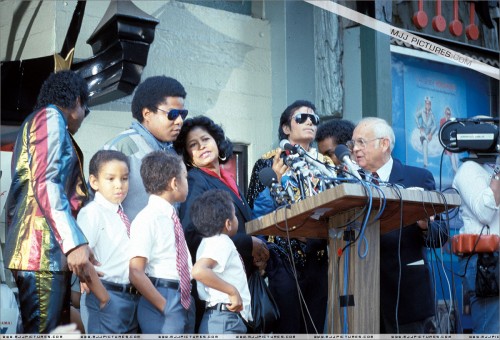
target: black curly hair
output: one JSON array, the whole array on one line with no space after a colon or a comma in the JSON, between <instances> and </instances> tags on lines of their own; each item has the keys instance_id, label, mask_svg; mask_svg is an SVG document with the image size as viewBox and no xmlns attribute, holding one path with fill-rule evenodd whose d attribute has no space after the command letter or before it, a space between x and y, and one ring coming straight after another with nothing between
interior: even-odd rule
<instances>
[{"instance_id":1,"label":"black curly hair","mask_svg":"<svg viewBox=\"0 0 500 340\"><path fill-rule=\"evenodd\" d=\"M34 109L37 110L48 105L52 104L64 109L75 109L77 98L80 97L80 103L82 106L86 106L89 98L88 84L80 75L73 71L69 70L64 70L56 73L52 73L43 83L39 93L37 99Z\"/></svg>"},{"instance_id":2,"label":"black curly hair","mask_svg":"<svg viewBox=\"0 0 500 340\"><path fill-rule=\"evenodd\" d=\"M234 207L232 199L230 195L227 191L219 189L212 189L205 192L194 200L190 210L190 214L191 220L199 233L205 237L209 237L220 234L224 227L227 219L231 220L234 213Z\"/></svg>"},{"instance_id":3,"label":"black curly hair","mask_svg":"<svg viewBox=\"0 0 500 340\"><path fill-rule=\"evenodd\" d=\"M132 100L131 109L133 117L137 120L142 123L143 119L142 110L146 108L151 111L156 112L159 105L164 102L166 97L179 97L186 98L186 92L183 86L180 82L173 78L165 76L154 76L146 79L136 88L134 96Z\"/></svg>"},{"instance_id":4,"label":"black curly hair","mask_svg":"<svg viewBox=\"0 0 500 340\"><path fill-rule=\"evenodd\" d=\"M216 142L220 156L219 163L222 164L226 163L233 155L233 146L230 140L225 135L222 127L206 116L198 116L196 117L186 119L177 138L174 142L174 147L177 153L183 156L186 166L192 167L192 160L190 157L186 146L188 133L193 129L198 127L208 132Z\"/></svg>"},{"instance_id":5,"label":"black curly hair","mask_svg":"<svg viewBox=\"0 0 500 340\"><path fill-rule=\"evenodd\" d=\"M281 115L278 130L278 136L280 141L289 137L285 134L283 130L282 126L285 125L289 127L291 126L291 117L295 110L299 108L304 106L310 108L314 111L316 111L316 107L315 106L312 102L305 100L297 100L288 106Z\"/></svg>"},{"instance_id":6,"label":"black curly hair","mask_svg":"<svg viewBox=\"0 0 500 340\"><path fill-rule=\"evenodd\" d=\"M109 162L115 160L120 161L125 163L130 170L130 163L128 158L123 152L115 150L98 150L92 157L89 164L89 175L93 175L96 177L98 177L99 172L104 165Z\"/></svg>"},{"instance_id":7,"label":"black curly hair","mask_svg":"<svg viewBox=\"0 0 500 340\"><path fill-rule=\"evenodd\" d=\"M352 136L355 126L351 121L343 119L331 119L319 125L315 139L317 143L327 138L331 137L336 145L342 144L346 145L346 142L352 139Z\"/></svg>"},{"instance_id":8,"label":"black curly hair","mask_svg":"<svg viewBox=\"0 0 500 340\"><path fill-rule=\"evenodd\" d=\"M148 194L154 194L158 195L168 190L169 188L169 183L172 179L181 175L182 169L182 159L180 156L170 152L160 151L153 151L145 156L142 160L140 171L141 176L145 189Z\"/></svg>"}]
</instances>

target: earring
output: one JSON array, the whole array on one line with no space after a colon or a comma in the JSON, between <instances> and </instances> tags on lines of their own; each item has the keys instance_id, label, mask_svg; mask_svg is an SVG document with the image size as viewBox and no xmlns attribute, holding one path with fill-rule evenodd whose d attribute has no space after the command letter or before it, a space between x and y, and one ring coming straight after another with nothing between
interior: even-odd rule
<instances>
[{"instance_id":1,"label":"earring","mask_svg":"<svg viewBox=\"0 0 500 340\"><path fill-rule=\"evenodd\" d=\"M219 154L219 157L218 157L221 162L222 160L222 162L226 160L228 158L224 155L222 158Z\"/></svg>"}]
</instances>

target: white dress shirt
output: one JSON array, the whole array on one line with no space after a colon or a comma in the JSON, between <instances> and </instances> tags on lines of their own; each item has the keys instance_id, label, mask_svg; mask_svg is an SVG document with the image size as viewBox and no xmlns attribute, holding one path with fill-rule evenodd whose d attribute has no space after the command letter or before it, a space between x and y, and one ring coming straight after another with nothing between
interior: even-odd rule
<instances>
[{"instance_id":1,"label":"white dress shirt","mask_svg":"<svg viewBox=\"0 0 500 340\"><path fill-rule=\"evenodd\" d=\"M127 234L127 230L125 225L118 213L119 205L108 201L97 191L93 200L81 209L77 217L78 224L84 233L89 242L89 246L94 252L95 257L101 264L101 266L95 266L96 270L104 273L103 280L115 283L124 284L129 284L129 253L128 249L130 240Z\"/></svg>"},{"instance_id":2,"label":"white dress shirt","mask_svg":"<svg viewBox=\"0 0 500 340\"><path fill-rule=\"evenodd\" d=\"M145 270L146 274L151 277L175 280L180 280L176 265L176 254L174 224L172 217L174 210L174 206L161 197L154 195L150 195L147 206L137 214L136 218L132 221L130 237L131 242L130 249L129 258L139 257L143 257L147 259L147 264ZM186 250L188 257L188 265L190 274L192 270L192 262L190 253L185 243Z\"/></svg>"}]
</instances>

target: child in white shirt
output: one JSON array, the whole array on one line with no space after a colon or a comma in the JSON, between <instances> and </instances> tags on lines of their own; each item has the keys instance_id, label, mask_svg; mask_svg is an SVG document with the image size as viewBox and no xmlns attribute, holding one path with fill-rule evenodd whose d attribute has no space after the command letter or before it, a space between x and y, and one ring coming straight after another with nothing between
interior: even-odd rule
<instances>
[{"instance_id":1,"label":"child in white shirt","mask_svg":"<svg viewBox=\"0 0 500 340\"><path fill-rule=\"evenodd\" d=\"M85 326L87 333L96 334L113 334L138 333L137 310L140 294L129 282L129 255L128 251L130 223L120 204L128 194L129 174L129 162L127 157L121 152L113 150L99 150L92 158L89 165L89 182L95 193L94 200L81 209L77 218L78 224L84 233L96 258L102 264L95 269L102 272L102 277L98 278L96 273L87 285L90 291L82 296L88 315Z\"/></svg>"},{"instance_id":2,"label":"child in white shirt","mask_svg":"<svg viewBox=\"0 0 500 340\"><path fill-rule=\"evenodd\" d=\"M188 193L187 170L181 158L177 155L161 151L156 151L150 153L143 158L140 172L146 192L150 195L147 206L141 210L132 223L131 232L130 263L130 280L142 295L138 308L138 320L142 332L152 334L194 334L195 314L195 305L191 297L191 276L192 260L184 236L183 230L173 204L185 201Z\"/></svg>"},{"instance_id":3,"label":"child in white shirt","mask_svg":"<svg viewBox=\"0 0 500 340\"><path fill-rule=\"evenodd\" d=\"M197 286L200 299L206 301L206 308L200 325L199 332L205 334L243 334L247 332L245 322L252 320L250 303L251 299L244 267L242 259L230 237L238 231L238 221L235 215L235 209L230 196L228 192L216 189L207 191L197 198L191 208L191 219L199 232L204 236L197 251L197 260L193 268L193 277L198 281Z\"/></svg>"}]
</instances>

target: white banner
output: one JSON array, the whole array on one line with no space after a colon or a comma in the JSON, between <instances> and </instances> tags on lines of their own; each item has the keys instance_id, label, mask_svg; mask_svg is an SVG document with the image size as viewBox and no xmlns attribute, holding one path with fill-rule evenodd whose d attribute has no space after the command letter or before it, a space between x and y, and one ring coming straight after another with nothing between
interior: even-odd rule
<instances>
[{"instance_id":1,"label":"white banner","mask_svg":"<svg viewBox=\"0 0 500 340\"><path fill-rule=\"evenodd\" d=\"M452 61L460 65L474 70L496 79L500 81L500 69L489 65L440 45L405 31L403 29L395 27L343 6L331 1L322 1L303 0L306 2L335 14L336 14L390 36L421 49Z\"/></svg>"}]
</instances>

